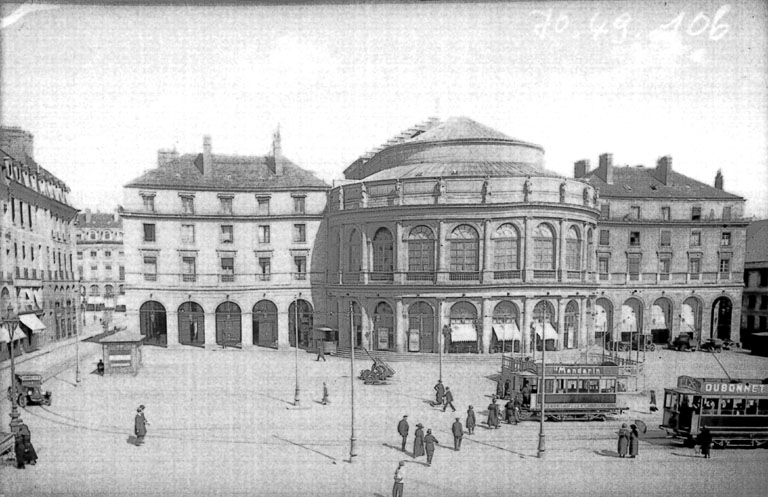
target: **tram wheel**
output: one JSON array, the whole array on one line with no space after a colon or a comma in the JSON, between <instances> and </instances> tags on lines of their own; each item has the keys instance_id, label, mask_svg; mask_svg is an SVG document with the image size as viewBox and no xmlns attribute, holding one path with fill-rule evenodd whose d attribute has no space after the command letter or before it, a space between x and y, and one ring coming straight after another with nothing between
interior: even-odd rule
<instances>
[{"instance_id":1,"label":"tram wheel","mask_svg":"<svg viewBox=\"0 0 768 497\"><path fill-rule=\"evenodd\" d=\"M526 411L522 410L519 413L519 418L522 420L526 420L531 417L531 413L530 411Z\"/></svg>"},{"instance_id":2,"label":"tram wheel","mask_svg":"<svg viewBox=\"0 0 768 497\"><path fill-rule=\"evenodd\" d=\"M597 421L604 422L606 421L606 416L601 414L597 415L593 418L593 419Z\"/></svg>"}]
</instances>

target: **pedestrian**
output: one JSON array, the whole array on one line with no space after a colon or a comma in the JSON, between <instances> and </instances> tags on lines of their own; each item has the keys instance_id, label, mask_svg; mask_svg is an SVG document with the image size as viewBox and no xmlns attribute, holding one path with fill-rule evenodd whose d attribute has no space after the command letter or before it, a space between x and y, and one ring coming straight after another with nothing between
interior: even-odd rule
<instances>
[{"instance_id":1,"label":"pedestrian","mask_svg":"<svg viewBox=\"0 0 768 497\"><path fill-rule=\"evenodd\" d=\"M97 372L98 374L103 376L104 374L105 368L103 360L100 359L97 365Z\"/></svg>"},{"instance_id":2,"label":"pedestrian","mask_svg":"<svg viewBox=\"0 0 768 497\"><path fill-rule=\"evenodd\" d=\"M419 423L416 425L417 429L415 433L414 445L413 456L415 458L423 456L425 454L423 424Z\"/></svg>"},{"instance_id":3,"label":"pedestrian","mask_svg":"<svg viewBox=\"0 0 768 497\"><path fill-rule=\"evenodd\" d=\"M499 428L499 423L498 417L499 415L498 406L496 403L496 398L494 395L492 402L488 407L488 416L487 423L490 428Z\"/></svg>"},{"instance_id":4,"label":"pedestrian","mask_svg":"<svg viewBox=\"0 0 768 497\"><path fill-rule=\"evenodd\" d=\"M147 432L146 428L149 424L145 417L144 413L145 405L140 405L138 409L135 418L135 434L137 438L137 445L142 445Z\"/></svg>"},{"instance_id":5,"label":"pedestrian","mask_svg":"<svg viewBox=\"0 0 768 497\"><path fill-rule=\"evenodd\" d=\"M623 423L621 428L618 433L618 451L619 457L623 458L627 455L629 440L629 431L627 428L627 424Z\"/></svg>"},{"instance_id":6,"label":"pedestrian","mask_svg":"<svg viewBox=\"0 0 768 497\"><path fill-rule=\"evenodd\" d=\"M507 424L511 424L513 419L514 419L514 404L513 400L510 399L505 405L505 416Z\"/></svg>"},{"instance_id":7,"label":"pedestrian","mask_svg":"<svg viewBox=\"0 0 768 497\"><path fill-rule=\"evenodd\" d=\"M476 423L475 413L471 404L468 408L466 422L465 420L466 427L468 431L468 434L472 435L473 434Z\"/></svg>"},{"instance_id":8,"label":"pedestrian","mask_svg":"<svg viewBox=\"0 0 768 497\"><path fill-rule=\"evenodd\" d=\"M407 415L404 415L398 424L397 428L398 432L402 438L401 451L405 452L408 434L409 432L409 425L407 421Z\"/></svg>"},{"instance_id":9,"label":"pedestrian","mask_svg":"<svg viewBox=\"0 0 768 497\"><path fill-rule=\"evenodd\" d=\"M444 406L443 411L445 412L448 406L450 406L451 407L453 412L457 411L453 405L453 400L454 400L452 392L451 392L449 387L446 387L445 391L444 402Z\"/></svg>"},{"instance_id":10,"label":"pedestrian","mask_svg":"<svg viewBox=\"0 0 768 497\"><path fill-rule=\"evenodd\" d=\"M404 469L405 463L404 461L400 461L394 475L394 484L392 494L393 497L403 497L403 489Z\"/></svg>"},{"instance_id":11,"label":"pedestrian","mask_svg":"<svg viewBox=\"0 0 768 497\"><path fill-rule=\"evenodd\" d=\"M426 435L424 439L424 445L427 455L427 463L430 467L435 449L435 445L439 443L436 438L432 434L432 430L428 429Z\"/></svg>"},{"instance_id":12,"label":"pedestrian","mask_svg":"<svg viewBox=\"0 0 768 497\"><path fill-rule=\"evenodd\" d=\"M27 458L25 452L25 444L21 432L17 431L14 438L14 448L15 452L16 464L18 469L25 469L25 466Z\"/></svg>"},{"instance_id":13,"label":"pedestrian","mask_svg":"<svg viewBox=\"0 0 768 497\"><path fill-rule=\"evenodd\" d=\"M330 402L329 400L329 396L327 387L325 382L323 382L323 390L322 405L326 405Z\"/></svg>"},{"instance_id":14,"label":"pedestrian","mask_svg":"<svg viewBox=\"0 0 768 497\"><path fill-rule=\"evenodd\" d=\"M459 452L461 443L463 436L463 428L459 418L457 417L454 422L452 426L452 431L454 438L454 450Z\"/></svg>"},{"instance_id":15,"label":"pedestrian","mask_svg":"<svg viewBox=\"0 0 768 497\"><path fill-rule=\"evenodd\" d=\"M638 448L639 440L639 433L636 425L631 423L630 427L629 442L629 454L630 458L636 458L638 454L639 446Z\"/></svg>"},{"instance_id":16,"label":"pedestrian","mask_svg":"<svg viewBox=\"0 0 768 497\"><path fill-rule=\"evenodd\" d=\"M37 454L31 442L31 433L27 425L22 422L18 428L24 447L25 463L35 465L37 461Z\"/></svg>"},{"instance_id":17,"label":"pedestrian","mask_svg":"<svg viewBox=\"0 0 768 497\"><path fill-rule=\"evenodd\" d=\"M701 431L697 438L697 442L701 445L701 453L703 457L707 458L711 458L711 452L712 440L711 433L708 428L704 426Z\"/></svg>"},{"instance_id":18,"label":"pedestrian","mask_svg":"<svg viewBox=\"0 0 768 497\"><path fill-rule=\"evenodd\" d=\"M515 395L513 402L513 413L516 426L519 423L520 419L521 395L517 394L519 395Z\"/></svg>"},{"instance_id":19,"label":"pedestrian","mask_svg":"<svg viewBox=\"0 0 768 497\"><path fill-rule=\"evenodd\" d=\"M522 405L525 406L530 406L530 402L531 390L528 380L524 380L524 382L523 386L521 390L522 398Z\"/></svg>"},{"instance_id":20,"label":"pedestrian","mask_svg":"<svg viewBox=\"0 0 768 497\"><path fill-rule=\"evenodd\" d=\"M445 389L442 383L442 380L439 379L437 383L434 387L435 393L436 391L435 398L435 404L433 405L442 405L443 403L443 398L445 394Z\"/></svg>"},{"instance_id":21,"label":"pedestrian","mask_svg":"<svg viewBox=\"0 0 768 497\"><path fill-rule=\"evenodd\" d=\"M511 393L511 380L507 379L504 384L504 398L509 398L509 397Z\"/></svg>"},{"instance_id":22,"label":"pedestrian","mask_svg":"<svg viewBox=\"0 0 768 497\"><path fill-rule=\"evenodd\" d=\"M325 363L326 361L324 350L324 341L320 340L318 341L317 342L317 356L316 361L320 361L322 359Z\"/></svg>"}]
</instances>

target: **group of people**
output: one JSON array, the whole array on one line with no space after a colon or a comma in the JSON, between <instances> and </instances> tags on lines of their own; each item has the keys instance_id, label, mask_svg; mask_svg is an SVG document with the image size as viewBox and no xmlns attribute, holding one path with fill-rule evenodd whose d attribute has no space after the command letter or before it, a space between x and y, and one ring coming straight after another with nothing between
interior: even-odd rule
<instances>
[{"instance_id":1,"label":"group of people","mask_svg":"<svg viewBox=\"0 0 768 497\"><path fill-rule=\"evenodd\" d=\"M427 455L427 465L430 466L433 458L435 447L439 443L432 433L432 429L427 429L426 436L424 433L424 426L419 422L416 427L413 449L413 457L416 458ZM405 452L410 427L407 420L408 416L405 414L398 424L397 430L402 439L401 451Z\"/></svg>"},{"instance_id":2,"label":"group of people","mask_svg":"<svg viewBox=\"0 0 768 497\"><path fill-rule=\"evenodd\" d=\"M435 393L435 402L431 404L434 406L443 406L444 413L448 407L452 407L451 408L454 413L456 410L453 404L454 399L453 394L448 387L443 385L442 380L439 379L437 383L434 387Z\"/></svg>"},{"instance_id":3,"label":"group of people","mask_svg":"<svg viewBox=\"0 0 768 497\"><path fill-rule=\"evenodd\" d=\"M628 454L630 458L636 458L638 454L639 436L639 432L637 426L632 423L628 429L627 424L623 423L618 435L618 453L620 458L625 458Z\"/></svg>"},{"instance_id":4,"label":"group of people","mask_svg":"<svg viewBox=\"0 0 768 497\"><path fill-rule=\"evenodd\" d=\"M31 433L27 425L21 422L14 435L15 435L14 445L17 468L24 469L27 464L35 465L37 461L37 454L31 442Z\"/></svg>"},{"instance_id":5,"label":"group of people","mask_svg":"<svg viewBox=\"0 0 768 497\"><path fill-rule=\"evenodd\" d=\"M514 420L514 424L518 424L520 420L520 411L522 403L522 395L516 395L508 400L504 407L503 416L508 424L511 424ZM488 407L488 415L487 424L490 429L499 429L502 418L502 413L500 405L497 402L498 398L494 395L491 403Z\"/></svg>"}]
</instances>

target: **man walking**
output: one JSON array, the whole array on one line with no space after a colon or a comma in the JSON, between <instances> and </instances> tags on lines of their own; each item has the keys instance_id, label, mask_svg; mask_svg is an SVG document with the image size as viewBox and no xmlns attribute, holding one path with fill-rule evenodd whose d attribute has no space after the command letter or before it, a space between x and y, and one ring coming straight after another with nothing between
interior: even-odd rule
<instances>
[{"instance_id":1,"label":"man walking","mask_svg":"<svg viewBox=\"0 0 768 497\"><path fill-rule=\"evenodd\" d=\"M456 410L452 403L454 399L453 400L453 395L449 387L446 387L445 391L444 402L444 406L443 411L445 412L449 404L451 408L454 413Z\"/></svg>"},{"instance_id":2,"label":"man walking","mask_svg":"<svg viewBox=\"0 0 768 497\"><path fill-rule=\"evenodd\" d=\"M442 405L443 403L443 398L445 394L445 388L440 379L439 379L437 383L434 387L435 393L436 391L435 398L435 404L433 405Z\"/></svg>"},{"instance_id":3,"label":"man walking","mask_svg":"<svg viewBox=\"0 0 768 497\"><path fill-rule=\"evenodd\" d=\"M424 438L424 442L427 455L427 463L429 467L431 464L435 448L435 445L439 443L436 438L432 434L432 430L428 428L426 437Z\"/></svg>"},{"instance_id":4,"label":"man walking","mask_svg":"<svg viewBox=\"0 0 768 497\"><path fill-rule=\"evenodd\" d=\"M394 475L394 483L392 495L394 497L403 497L403 489L404 469L405 461L400 461Z\"/></svg>"},{"instance_id":5,"label":"man walking","mask_svg":"<svg viewBox=\"0 0 768 497\"><path fill-rule=\"evenodd\" d=\"M476 423L475 413L471 404L468 408L466 422L466 427L468 431L468 434L472 435L473 434Z\"/></svg>"},{"instance_id":6,"label":"man walking","mask_svg":"<svg viewBox=\"0 0 768 497\"><path fill-rule=\"evenodd\" d=\"M145 405L140 405L138 409L135 418L135 434L137 438L136 444L140 445L144 443L144 438L147 432L146 427L149 424L145 417L144 413Z\"/></svg>"},{"instance_id":7,"label":"man walking","mask_svg":"<svg viewBox=\"0 0 768 497\"><path fill-rule=\"evenodd\" d=\"M454 438L454 450L459 452L463 434L463 428L459 418L457 417L454 422L452 426L452 431Z\"/></svg>"},{"instance_id":8,"label":"man walking","mask_svg":"<svg viewBox=\"0 0 768 497\"><path fill-rule=\"evenodd\" d=\"M323 390L322 405L326 405L330 402L329 400L329 396L327 387L325 382L323 382Z\"/></svg>"},{"instance_id":9,"label":"man walking","mask_svg":"<svg viewBox=\"0 0 768 497\"><path fill-rule=\"evenodd\" d=\"M317 356L316 361L320 361L322 359L325 363L326 361L324 349L324 341L317 341L317 351L318 355Z\"/></svg>"},{"instance_id":10,"label":"man walking","mask_svg":"<svg viewBox=\"0 0 768 497\"><path fill-rule=\"evenodd\" d=\"M407 415L404 415L398 424L398 432L402 438L401 450L405 453L406 448L407 438L409 431L409 425L407 421Z\"/></svg>"}]
</instances>

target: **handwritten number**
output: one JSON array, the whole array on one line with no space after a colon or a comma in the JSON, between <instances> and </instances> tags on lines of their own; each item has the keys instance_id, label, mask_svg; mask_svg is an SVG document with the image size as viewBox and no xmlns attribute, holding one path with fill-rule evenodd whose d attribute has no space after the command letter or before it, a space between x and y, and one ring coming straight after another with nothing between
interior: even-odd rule
<instances>
[{"instance_id":1,"label":"handwritten number","mask_svg":"<svg viewBox=\"0 0 768 497\"><path fill-rule=\"evenodd\" d=\"M714 16L711 26L709 34L709 39L715 41L719 40L726 35L729 29L729 25L724 23L718 25L718 21L726 14L730 11L731 7L729 4L725 4L718 9Z\"/></svg>"},{"instance_id":2,"label":"handwritten number","mask_svg":"<svg viewBox=\"0 0 768 497\"><path fill-rule=\"evenodd\" d=\"M544 17L541 23L534 25L534 33L542 39L546 37L546 32L549 25L551 21L552 15L553 10L551 8L546 10L535 10L530 13L533 15L539 15Z\"/></svg>"},{"instance_id":3,"label":"handwritten number","mask_svg":"<svg viewBox=\"0 0 768 497\"><path fill-rule=\"evenodd\" d=\"M590 20L589 27L593 37L593 40L597 40L600 36L608 31L606 28L607 21L603 21L598 27L597 23L597 19L600 15L599 12L593 15Z\"/></svg>"},{"instance_id":4,"label":"handwritten number","mask_svg":"<svg viewBox=\"0 0 768 497\"><path fill-rule=\"evenodd\" d=\"M628 13L624 13L615 19L613 23L614 28L621 31L620 39L615 43L622 43L626 40L627 36L627 27L631 21L631 17Z\"/></svg>"},{"instance_id":5,"label":"handwritten number","mask_svg":"<svg viewBox=\"0 0 768 497\"><path fill-rule=\"evenodd\" d=\"M696 36L704 32L708 28L710 23L710 19L703 12L699 12L696 16L691 22L688 27L687 32L690 36ZM694 28L697 24L697 23L701 24L701 27L696 29Z\"/></svg>"},{"instance_id":6,"label":"handwritten number","mask_svg":"<svg viewBox=\"0 0 768 497\"><path fill-rule=\"evenodd\" d=\"M567 27L569 23L569 19L567 15L565 14L561 14L555 23L554 29L556 33L562 33Z\"/></svg>"},{"instance_id":7,"label":"handwritten number","mask_svg":"<svg viewBox=\"0 0 768 497\"><path fill-rule=\"evenodd\" d=\"M660 30L664 30L675 31L679 29L682 22L684 16L684 12L680 12L672 21L659 27Z\"/></svg>"}]
</instances>

